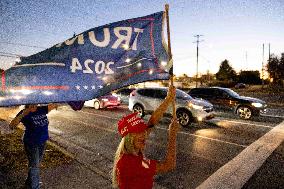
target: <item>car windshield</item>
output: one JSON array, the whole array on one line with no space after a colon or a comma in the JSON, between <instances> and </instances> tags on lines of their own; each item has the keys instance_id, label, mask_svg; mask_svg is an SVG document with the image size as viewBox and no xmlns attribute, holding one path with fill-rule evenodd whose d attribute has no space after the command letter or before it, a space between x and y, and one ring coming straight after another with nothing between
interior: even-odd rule
<instances>
[{"instance_id":1,"label":"car windshield","mask_svg":"<svg viewBox=\"0 0 284 189\"><path fill-rule=\"evenodd\" d=\"M192 100L193 98L189 95L183 91L178 89L176 89L176 98L179 99L188 100Z\"/></svg>"},{"instance_id":2,"label":"car windshield","mask_svg":"<svg viewBox=\"0 0 284 189\"><path fill-rule=\"evenodd\" d=\"M234 91L230 89L225 89L225 90L230 96L235 97L239 97L239 94Z\"/></svg>"}]
</instances>

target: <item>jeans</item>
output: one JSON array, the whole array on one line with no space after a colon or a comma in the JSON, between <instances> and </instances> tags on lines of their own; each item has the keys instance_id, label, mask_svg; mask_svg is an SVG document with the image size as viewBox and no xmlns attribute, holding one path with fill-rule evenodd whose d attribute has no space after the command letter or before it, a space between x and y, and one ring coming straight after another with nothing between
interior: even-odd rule
<instances>
[{"instance_id":1,"label":"jeans","mask_svg":"<svg viewBox=\"0 0 284 189\"><path fill-rule=\"evenodd\" d=\"M44 152L45 148L45 143L37 145L32 145L25 143L24 142L25 151L28 158L28 168L29 166L28 176L25 183L26 185L27 186L32 189L39 189L40 187L40 183L39 185L40 179L40 163L43 157Z\"/></svg>"}]
</instances>

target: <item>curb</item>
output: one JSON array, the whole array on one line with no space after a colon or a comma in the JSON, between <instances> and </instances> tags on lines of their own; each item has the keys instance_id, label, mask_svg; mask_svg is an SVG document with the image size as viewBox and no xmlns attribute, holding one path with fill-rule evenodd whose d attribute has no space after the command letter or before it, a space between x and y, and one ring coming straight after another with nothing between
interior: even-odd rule
<instances>
[{"instance_id":1,"label":"curb","mask_svg":"<svg viewBox=\"0 0 284 189\"><path fill-rule=\"evenodd\" d=\"M65 155L71 157L72 159L76 159L74 155L69 152L62 147L54 140L50 138L49 139L47 142L48 145L50 145L55 148L61 152Z\"/></svg>"},{"instance_id":2,"label":"curb","mask_svg":"<svg viewBox=\"0 0 284 189\"><path fill-rule=\"evenodd\" d=\"M266 117L279 118L284 119L284 116L274 115L265 114L261 114L262 117Z\"/></svg>"},{"instance_id":3,"label":"curb","mask_svg":"<svg viewBox=\"0 0 284 189\"><path fill-rule=\"evenodd\" d=\"M229 116L230 118L232 117L236 117L235 114L229 112L225 112L220 111L216 112L215 112L216 114L216 118L217 116L221 117L225 117ZM259 117L275 118L277 118L284 119L284 116L278 115L264 114L260 114Z\"/></svg>"}]
</instances>

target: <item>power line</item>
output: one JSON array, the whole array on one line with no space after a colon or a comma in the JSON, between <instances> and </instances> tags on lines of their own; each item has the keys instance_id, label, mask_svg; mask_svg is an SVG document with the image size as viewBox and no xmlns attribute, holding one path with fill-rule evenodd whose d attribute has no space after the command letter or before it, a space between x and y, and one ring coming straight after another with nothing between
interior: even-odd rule
<instances>
[{"instance_id":1,"label":"power line","mask_svg":"<svg viewBox=\"0 0 284 189\"><path fill-rule=\"evenodd\" d=\"M2 44L7 44L19 46L31 47L34 48L46 49L48 47L35 46L29 45L18 43L4 42L0 42Z\"/></svg>"},{"instance_id":2,"label":"power line","mask_svg":"<svg viewBox=\"0 0 284 189\"><path fill-rule=\"evenodd\" d=\"M23 55L15 54L14 53L2 52L0 51L1 54L14 56L19 57L23 57Z\"/></svg>"},{"instance_id":3,"label":"power line","mask_svg":"<svg viewBox=\"0 0 284 189\"><path fill-rule=\"evenodd\" d=\"M1 55L0 53L0 57L5 57L14 58L18 58L18 56L10 55Z\"/></svg>"}]
</instances>

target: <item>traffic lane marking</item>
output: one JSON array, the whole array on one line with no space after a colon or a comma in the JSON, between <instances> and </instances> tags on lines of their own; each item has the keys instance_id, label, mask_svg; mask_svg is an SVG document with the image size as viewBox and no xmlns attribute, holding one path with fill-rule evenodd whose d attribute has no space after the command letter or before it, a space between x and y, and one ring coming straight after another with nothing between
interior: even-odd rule
<instances>
[{"instance_id":1,"label":"traffic lane marking","mask_svg":"<svg viewBox=\"0 0 284 189\"><path fill-rule=\"evenodd\" d=\"M279 118L284 119L284 116L276 115L264 114L260 114L261 116L266 117Z\"/></svg>"},{"instance_id":2,"label":"traffic lane marking","mask_svg":"<svg viewBox=\"0 0 284 189\"><path fill-rule=\"evenodd\" d=\"M92 115L105 118L110 119L117 120L117 121L121 118L116 118L104 115L95 113L87 112L88 111L84 111L80 110L82 111L77 111L80 113ZM75 111L69 110L64 110L67 111L73 112Z\"/></svg>"},{"instance_id":3,"label":"traffic lane marking","mask_svg":"<svg viewBox=\"0 0 284 189\"><path fill-rule=\"evenodd\" d=\"M217 139L204 136L200 135L193 134L181 131L178 132L178 133L195 137L202 138L204 139L227 144L236 146L246 148L247 146L248 145L244 145L236 143L225 141ZM87 114L97 116L114 120L119 120L119 118L115 118L108 116L103 115L95 113L93 113L82 111L78 111L84 114ZM89 124L82 122L82 124L91 126L96 127L103 130L111 132L117 132L114 130L104 128L106 127L101 127ZM164 130L168 130L165 128L161 128L163 127L156 126L156 128ZM82 121L77 121L73 120L76 122L80 123ZM67 110L70 111L72 110Z\"/></svg>"},{"instance_id":4,"label":"traffic lane marking","mask_svg":"<svg viewBox=\"0 0 284 189\"><path fill-rule=\"evenodd\" d=\"M243 124L252 126L256 126L268 128L273 128L275 127L266 125L251 123L239 121L230 120L226 119L223 119L219 117L220 118L215 118L212 120L221 121L226 121L232 123ZM115 120L119 120L119 118L115 118L108 116L100 114L88 112L86 111L81 111L83 110L79 111L77 112L79 112L93 115L106 118ZM65 110L68 111L73 111L71 110ZM209 120L208 122L210 122Z\"/></svg>"},{"instance_id":5,"label":"traffic lane marking","mask_svg":"<svg viewBox=\"0 0 284 189\"><path fill-rule=\"evenodd\" d=\"M74 122L88 126L91 126L105 131L112 132L112 133L117 131L115 131L115 130L100 126L94 125L96 124L91 124L81 121L76 120L73 118L74 119L70 118L69 118L65 116L61 116L57 114L54 116L62 117L60 118L66 119L70 121ZM116 118L112 118L107 116L96 114L83 112L83 113L90 114L102 117L111 119L115 119Z\"/></svg>"},{"instance_id":6,"label":"traffic lane marking","mask_svg":"<svg viewBox=\"0 0 284 189\"><path fill-rule=\"evenodd\" d=\"M184 135L189 135L191 136L200 138L213 141L222 143L226 143L227 144L236 146L246 148L247 146L248 145L236 144L238 143L229 142L221 140L208 137L200 135L193 134L182 131L177 132ZM157 126L155 127L162 130L168 130L168 129Z\"/></svg>"},{"instance_id":7,"label":"traffic lane marking","mask_svg":"<svg viewBox=\"0 0 284 189\"><path fill-rule=\"evenodd\" d=\"M231 123L242 124L247 125L260 127L271 128L271 129L275 127L271 126L259 124L251 123L241 121L237 121L225 119L219 118L214 118L214 120L219 121L226 121Z\"/></svg>"},{"instance_id":8,"label":"traffic lane marking","mask_svg":"<svg viewBox=\"0 0 284 189\"><path fill-rule=\"evenodd\" d=\"M242 187L249 179L261 166L265 161L279 145L283 142L284 138L284 121L278 125L259 139L246 148L238 155L233 159L219 169L200 185L196 188L198 189L213 188L211 189L228 188L241 189Z\"/></svg>"},{"instance_id":9,"label":"traffic lane marking","mask_svg":"<svg viewBox=\"0 0 284 189\"><path fill-rule=\"evenodd\" d=\"M224 141L217 139L212 138L199 135L188 133L181 131L178 132L178 133L186 135L188 135L196 137L205 139L214 141L228 144L232 145L246 148L247 146L248 145L243 145L235 143ZM119 119L103 115L92 113L81 111L83 113L90 114L106 118L117 120L119 120ZM156 126L156 128L163 130L168 130L165 128L161 128L163 127Z\"/></svg>"}]
</instances>

